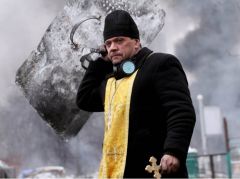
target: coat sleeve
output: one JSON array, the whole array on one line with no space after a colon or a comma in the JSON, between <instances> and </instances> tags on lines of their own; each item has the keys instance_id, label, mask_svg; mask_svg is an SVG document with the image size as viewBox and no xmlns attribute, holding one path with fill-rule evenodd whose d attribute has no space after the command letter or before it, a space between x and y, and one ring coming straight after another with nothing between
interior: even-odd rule
<instances>
[{"instance_id":1,"label":"coat sleeve","mask_svg":"<svg viewBox=\"0 0 240 179\"><path fill-rule=\"evenodd\" d=\"M155 87L160 104L159 107L161 107L164 112L165 121L166 127L166 138L164 144L164 153L173 155L180 159L184 161L186 158L192 135L195 123L196 118L194 109L190 95L187 79L183 69L178 59L172 55L168 55L166 59L162 65L159 65L155 75L154 74Z\"/></svg>"},{"instance_id":2,"label":"coat sleeve","mask_svg":"<svg viewBox=\"0 0 240 179\"><path fill-rule=\"evenodd\" d=\"M91 62L90 63L88 68L83 78L78 90L77 95L76 102L79 108L86 111L93 112L100 112L104 110L103 101L105 89L105 83L106 75L112 72L112 66L111 62L106 62L100 58L98 60Z\"/></svg>"}]
</instances>

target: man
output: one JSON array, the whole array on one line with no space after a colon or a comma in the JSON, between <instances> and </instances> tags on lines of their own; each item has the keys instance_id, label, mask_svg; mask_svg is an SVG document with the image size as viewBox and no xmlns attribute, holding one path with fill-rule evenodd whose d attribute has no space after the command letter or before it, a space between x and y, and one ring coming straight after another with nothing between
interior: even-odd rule
<instances>
[{"instance_id":1,"label":"man","mask_svg":"<svg viewBox=\"0 0 240 179\"><path fill-rule=\"evenodd\" d=\"M160 53L153 53L147 48L141 48L138 28L128 12L121 10L116 10L106 16L103 36L107 52L106 56L90 63L78 91L77 98L77 105L82 109L88 111L104 111L105 123L105 129L102 160L100 165L99 174L99 178L148 178L154 176L145 171L145 167L149 164L149 158L152 156L160 160L162 177L187 177L186 162L186 158L190 141L195 123L195 114L191 99L185 74L179 61L173 55Z\"/></svg>"}]
</instances>

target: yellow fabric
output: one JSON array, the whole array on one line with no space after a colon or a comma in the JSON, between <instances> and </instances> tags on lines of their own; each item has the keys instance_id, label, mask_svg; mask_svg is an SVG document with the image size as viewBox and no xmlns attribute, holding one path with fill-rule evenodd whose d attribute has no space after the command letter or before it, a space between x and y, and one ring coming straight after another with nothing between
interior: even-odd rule
<instances>
[{"instance_id":1,"label":"yellow fabric","mask_svg":"<svg viewBox=\"0 0 240 179\"><path fill-rule=\"evenodd\" d=\"M137 71L129 77L126 77L119 80L112 78L108 79L106 88L105 99L105 106L104 104L105 112L105 129L102 159L100 164L99 173L99 178L123 178L125 167L127 150L128 140L129 118L130 101L132 90L133 83L136 75Z\"/></svg>"}]
</instances>

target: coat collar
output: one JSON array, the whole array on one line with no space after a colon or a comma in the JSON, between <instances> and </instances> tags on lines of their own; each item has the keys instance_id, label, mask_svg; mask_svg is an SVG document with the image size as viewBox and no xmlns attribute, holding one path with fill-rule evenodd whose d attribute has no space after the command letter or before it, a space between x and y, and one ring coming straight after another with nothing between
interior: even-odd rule
<instances>
[{"instance_id":1,"label":"coat collar","mask_svg":"<svg viewBox=\"0 0 240 179\"><path fill-rule=\"evenodd\" d=\"M154 51L152 51L146 47L143 47L137 54L133 56L131 60L133 61L137 69L141 68L141 67L143 64L148 55L153 52Z\"/></svg>"},{"instance_id":2,"label":"coat collar","mask_svg":"<svg viewBox=\"0 0 240 179\"><path fill-rule=\"evenodd\" d=\"M141 68L141 67L146 59L153 51L152 51L146 47L143 47L138 53L133 56L130 60L135 64L136 70L140 68ZM106 77L107 79L111 77L115 77L117 80L123 78L123 76L119 76L118 73L115 73L113 72L109 74Z\"/></svg>"}]
</instances>

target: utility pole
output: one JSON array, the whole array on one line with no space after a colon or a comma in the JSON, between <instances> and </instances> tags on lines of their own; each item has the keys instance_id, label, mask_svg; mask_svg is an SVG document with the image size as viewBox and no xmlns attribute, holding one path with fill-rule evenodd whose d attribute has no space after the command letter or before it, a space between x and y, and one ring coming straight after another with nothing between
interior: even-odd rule
<instances>
[{"instance_id":1,"label":"utility pole","mask_svg":"<svg viewBox=\"0 0 240 179\"><path fill-rule=\"evenodd\" d=\"M205 127L204 114L203 98L203 97L200 93L197 97L198 100L199 114L201 128L201 132L202 144L203 154L205 155L207 154L207 150L206 135Z\"/></svg>"},{"instance_id":2,"label":"utility pole","mask_svg":"<svg viewBox=\"0 0 240 179\"><path fill-rule=\"evenodd\" d=\"M207 154L207 149L206 136L205 125L204 112L203 97L200 93L197 97L198 102L199 116L200 120L201 132L202 145L203 155L206 156ZM204 166L205 174L207 174L207 171L209 167L208 166L207 160L204 157Z\"/></svg>"}]
</instances>

